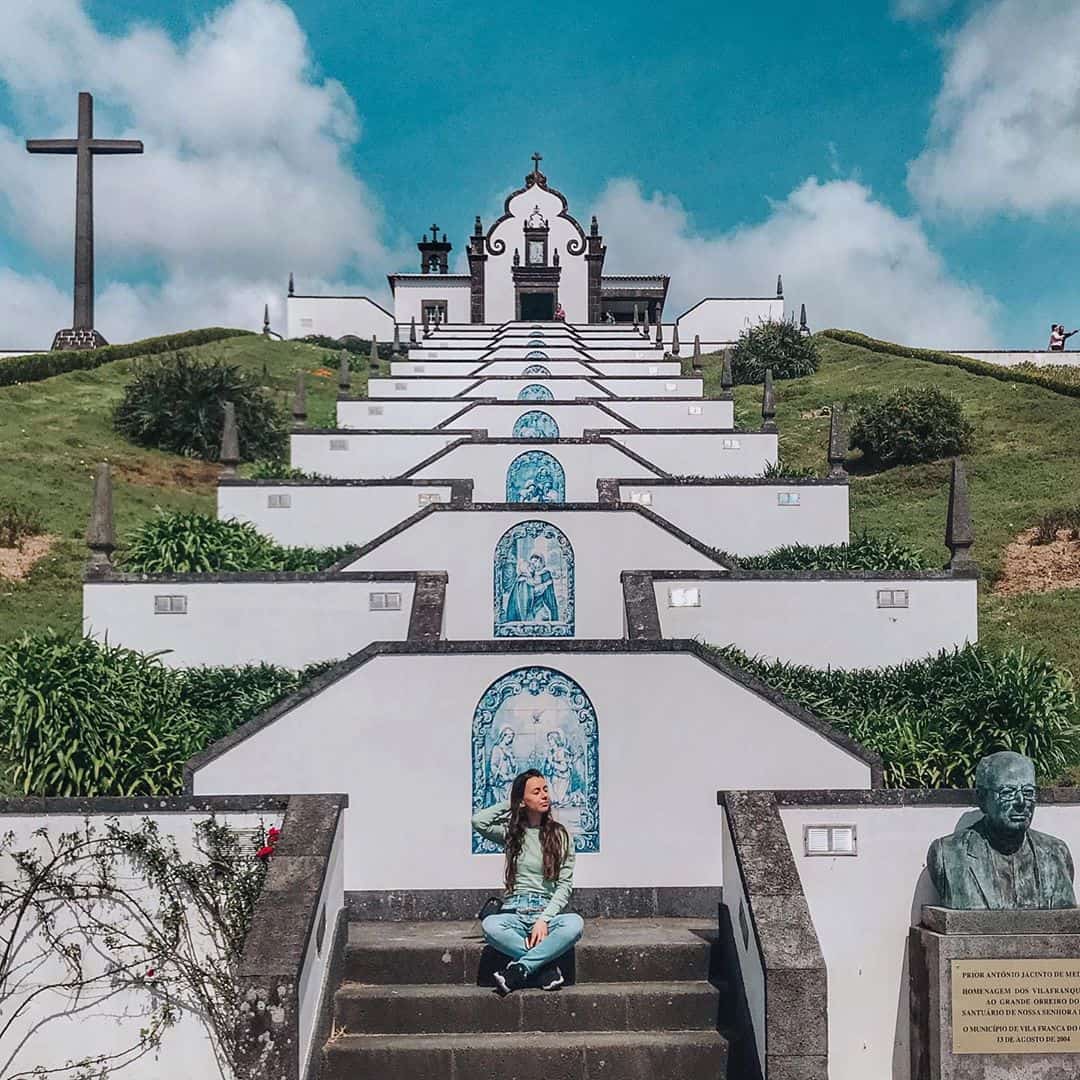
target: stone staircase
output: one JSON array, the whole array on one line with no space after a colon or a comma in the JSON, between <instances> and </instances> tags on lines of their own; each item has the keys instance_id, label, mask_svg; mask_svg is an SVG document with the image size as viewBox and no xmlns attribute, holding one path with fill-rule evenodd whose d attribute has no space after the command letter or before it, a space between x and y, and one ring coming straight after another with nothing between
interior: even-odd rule
<instances>
[{"instance_id":1,"label":"stone staircase","mask_svg":"<svg viewBox=\"0 0 1080 1080\"><path fill-rule=\"evenodd\" d=\"M718 977L717 931L707 919L663 918L607 919L589 919L567 973L568 985L556 993L531 988L501 999L492 988L493 952L485 949L478 922L353 922L349 924L342 981L336 992L332 1034L323 1051L321 1080L658 1080L662 1077L697 1080L744 1080L732 1052L731 995Z\"/></svg>"}]
</instances>

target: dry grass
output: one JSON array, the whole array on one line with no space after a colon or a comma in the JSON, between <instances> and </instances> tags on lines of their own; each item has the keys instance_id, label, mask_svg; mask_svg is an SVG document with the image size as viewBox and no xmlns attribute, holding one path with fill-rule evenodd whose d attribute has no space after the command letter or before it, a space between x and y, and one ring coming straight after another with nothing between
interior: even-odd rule
<instances>
[{"instance_id":1,"label":"dry grass","mask_svg":"<svg viewBox=\"0 0 1080 1080\"><path fill-rule=\"evenodd\" d=\"M992 589L995 593L1007 596L1015 596L1027 593L1042 593L1060 589L1080 589L1080 540L1071 539L1071 530L1060 529L1055 540L1048 543L1034 543L1037 532L1035 528L1024 531L1006 548L999 576Z\"/></svg>"}]
</instances>

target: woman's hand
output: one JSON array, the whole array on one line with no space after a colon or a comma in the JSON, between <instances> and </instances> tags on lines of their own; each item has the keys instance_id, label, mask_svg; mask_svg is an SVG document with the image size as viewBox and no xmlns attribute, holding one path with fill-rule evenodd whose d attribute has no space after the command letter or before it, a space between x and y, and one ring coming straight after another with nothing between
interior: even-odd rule
<instances>
[{"instance_id":1,"label":"woman's hand","mask_svg":"<svg viewBox=\"0 0 1080 1080\"><path fill-rule=\"evenodd\" d=\"M535 922L526 940L526 946L530 949L542 942L548 935L548 926L547 921L541 918Z\"/></svg>"}]
</instances>

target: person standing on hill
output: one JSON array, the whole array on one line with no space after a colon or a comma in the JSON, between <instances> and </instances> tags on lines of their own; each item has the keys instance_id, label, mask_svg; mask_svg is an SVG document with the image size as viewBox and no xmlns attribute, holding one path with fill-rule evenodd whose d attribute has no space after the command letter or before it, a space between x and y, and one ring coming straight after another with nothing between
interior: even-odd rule
<instances>
[{"instance_id":1,"label":"person standing on hill","mask_svg":"<svg viewBox=\"0 0 1080 1080\"><path fill-rule=\"evenodd\" d=\"M1064 351L1065 347L1065 343L1067 339L1077 333L1077 329L1066 333L1063 324L1052 324L1048 347L1049 351Z\"/></svg>"}]
</instances>

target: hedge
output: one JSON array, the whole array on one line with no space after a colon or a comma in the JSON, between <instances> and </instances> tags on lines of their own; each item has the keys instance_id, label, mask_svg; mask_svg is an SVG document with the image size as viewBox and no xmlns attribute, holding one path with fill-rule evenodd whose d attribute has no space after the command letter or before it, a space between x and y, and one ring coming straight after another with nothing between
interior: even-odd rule
<instances>
[{"instance_id":1,"label":"hedge","mask_svg":"<svg viewBox=\"0 0 1080 1080\"><path fill-rule=\"evenodd\" d=\"M988 376L1004 382L1029 383L1070 397L1080 397L1080 385L1061 381L1052 376L1019 367L1004 367L980 360L935 350L908 347L872 338L854 331L830 329L819 332L820 336L843 343L864 348L871 351L910 358L959 368L973 374Z\"/></svg>"},{"instance_id":2,"label":"hedge","mask_svg":"<svg viewBox=\"0 0 1080 1080\"><path fill-rule=\"evenodd\" d=\"M106 346L96 349L56 351L17 357L0 362L0 386L37 382L61 374L78 370L90 370L117 360L154 355L188 347L192 347L234 337L249 335L251 331L223 328L205 328L123 344Z\"/></svg>"}]
</instances>

